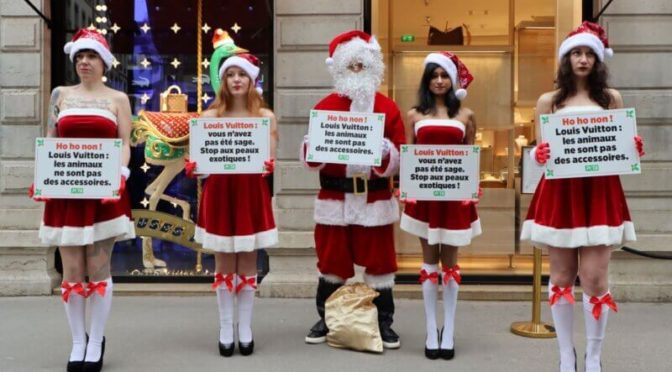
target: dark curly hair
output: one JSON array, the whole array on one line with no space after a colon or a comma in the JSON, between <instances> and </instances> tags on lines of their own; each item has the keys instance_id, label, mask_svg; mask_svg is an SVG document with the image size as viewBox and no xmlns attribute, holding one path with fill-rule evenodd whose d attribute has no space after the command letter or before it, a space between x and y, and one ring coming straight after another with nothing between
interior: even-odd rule
<instances>
[{"instance_id":1,"label":"dark curly hair","mask_svg":"<svg viewBox=\"0 0 672 372\"><path fill-rule=\"evenodd\" d=\"M435 69L440 67L442 67L435 63L428 63L425 68L421 79L418 91L418 104L413 108L418 112L424 115L431 114L436 114L436 96L430 91L429 86ZM459 112L461 103L454 93L455 89L452 86L451 88L444 97L444 103L448 109L448 115L452 118Z\"/></svg>"},{"instance_id":2,"label":"dark curly hair","mask_svg":"<svg viewBox=\"0 0 672 372\"><path fill-rule=\"evenodd\" d=\"M608 109L613 100L612 96L608 90L608 82L609 74L607 66L596 57L592 70L587 78L587 86L589 90L589 98L605 109ZM570 59L571 52L564 55L560 62L556 77L556 85L559 90L554 96L552 102L554 108L562 108L566 99L576 94L577 90L576 79L573 72Z\"/></svg>"}]
</instances>

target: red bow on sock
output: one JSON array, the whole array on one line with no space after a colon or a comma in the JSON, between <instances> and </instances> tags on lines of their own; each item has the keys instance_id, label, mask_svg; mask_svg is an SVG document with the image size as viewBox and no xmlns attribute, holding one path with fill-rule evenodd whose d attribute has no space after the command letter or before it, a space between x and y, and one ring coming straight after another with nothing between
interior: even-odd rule
<instances>
[{"instance_id":1,"label":"red bow on sock","mask_svg":"<svg viewBox=\"0 0 672 372\"><path fill-rule=\"evenodd\" d=\"M457 284L461 284L461 280L462 278L459 271L460 269L459 265L456 265L450 268L444 268L443 271L444 272L443 283L447 285L450 279L454 279Z\"/></svg>"},{"instance_id":2,"label":"red bow on sock","mask_svg":"<svg viewBox=\"0 0 672 372\"><path fill-rule=\"evenodd\" d=\"M66 281L63 281L61 287L64 291L63 290L62 297L63 301L67 303L69 299L70 295L73 290L78 294L81 296L86 297L85 291L83 286L81 282L79 282L73 285Z\"/></svg>"},{"instance_id":3,"label":"red bow on sock","mask_svg":"<svg viewBox=\"0 0 672 372\"><path fill-rule=\"evenodd\" d=\"M99 282L89 282L87 286L87 297L91 296L94 292L98 292L98 293L100 297L104 297L106 292L107 282L108 281L101 281Z\"/></svg>"},{"instance_id":4,"label":"red bow on sock","mask_svg":"<svg viewBox=\"0 0 672 372\"><path fill-rule=\"evenodd\" d=\"M230 293L231 292L232 292L234 288L233 283L233 273L230 273L225 276L224 275L220 273L216 273L215 275L215 279L212 285L212 288L215 289L219 287L222 283L225 283L226 287Z\"/></svg>"},{"instance_id":5,"label":"red bow on sock","mask_svg":"<svg viewBox=\"0 0 672 372\"><path fill-rule=\"evenodd\" d=\"M617 306L612 297L610 293L607 293L600 299L594 296L590 297L590 303L594 305L593 308L592 313L595 319L599 321L602 311L602 305L606 305L614 311L616 312L618 311Z\"/></svg>"},{"instance_id":6,"label":"red bow on sock","mask_svg":"<svg viewBox=\"0 0 672 372\"><path fill-rule=\"evenodd\" d=\"M575 300L572 293L571 287L562 288L556 285L553 285L552 290L553 294L549 300L549 304L552 306L555 305L563 296L571 304L575 304Z\"/></svg>"},{"instance_id":7,"label":"red bow on sock","mask_svg":"<svg viewBox=\"0 0 672 372\"><path fill-rule=\"evenodd\" d=\"M419 281L421 284L427 280L430 280L432 283L437 284L438 282L438 273L436 272L428 273L425 269L421 269Z\"/></svg>"},{"instance_id":8,"label":"red bow on sock","mask_svg":"<svg viewBox=\"0 0 672 372\"><path fill-rule=\"evenodd\" d=\"M236 293L239 293L246 285L249 286L254 289L257 289L256 281L256 277L252 277L248 278L244 275L239 275L240 281L236 288Z\"/></svg>"}]
</instances>

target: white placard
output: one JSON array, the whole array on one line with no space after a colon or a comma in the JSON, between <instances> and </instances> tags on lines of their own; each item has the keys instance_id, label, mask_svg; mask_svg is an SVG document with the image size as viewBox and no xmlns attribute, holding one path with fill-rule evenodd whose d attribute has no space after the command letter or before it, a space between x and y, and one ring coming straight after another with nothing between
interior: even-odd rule
<instances>
[{"instance_id":1,"label":"white placard","mask_svg":"<svg viewBox=\"0 0 672 372\"><path fill-rule=\"evenodd\" d=\"M333 111L311 110L309 124L309 143L306 160L310 162L379 166L381 165L382 145L385 122L385 114L379 113L360 113Z\"/></svg>"},{"instance_id":2,"label":"white placard","mask_svg":"<svg viewBox=\"0 0 672 372\"><path fill-rule=\"evenodd\" d=\"M521 153L522 164L521 175L521 181L522 185L521 189L521 193L526 194L533 194L536 190L537 186L540 181L545 169L545 167L539 164L530 157L530 153L534 146L523 146Z\"/></svg>"},{"instance_id":3,"label":"white placard","mask_svg":"<svg viewBox=\"0 0 672 372\"><path fill-rule=\"evenodd\" d=\"M402 198L421 200L466 200L478 198L480 166L480 147L473 145L401 145L400 179L400 190Z\"/></svg>"},{"instance_id":4,"label":"white placard","mask_svg":"<svg viewBox=\"0 0 672 372\"><path fill-rule=\"evenodd\" d=\"M636 134L636 120L634 108L623 109L546 115L541 115L541 136L543 141L549 143L551 149L550 158L546 164L545 178L550 179L586 177L610 175L640 174L641 170L640 159L634 141Z\"/></svg>"},{"instance_id":5,"label":"white placard","mask_svg":"<svg viewBox=\"0 0 672 372\"><path fill-rule=\"evenodd\" d=\"M34 196L39 197L58 199L91 199L114 198L119 197L122 139L48 138L36 138L35 155L35 161Z\"/></svg>"},{"instance_id":6,"label":"white placard","mask_svg":"<svg viewBox=\"0 0 672 372\"><path fill-rule=\"evenodd\" d=\"M269 118L199 118L190 120L190 160L196 162L197 166L195 173L202 174L241 174L264 173L264 162L270 159L270 132L271 122Z\"/></svg>"}]
</instances>

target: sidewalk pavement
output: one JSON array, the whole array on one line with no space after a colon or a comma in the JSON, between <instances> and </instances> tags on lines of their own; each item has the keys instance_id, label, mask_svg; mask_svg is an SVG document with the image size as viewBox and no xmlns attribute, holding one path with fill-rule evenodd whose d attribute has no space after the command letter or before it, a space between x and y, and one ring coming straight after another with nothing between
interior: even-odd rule
<instances>
[{"instance_id":1,"label":"sidewalk pavement","mask_svg":"<svg viewBox=\"0 0 672 372\"><path fill-rule=\"evenodd\" d=\"M107 340L103 371L292 371L328 372L333 371L426 371L435 370L470 371L558 371L556 339L530 339L514 335L508 330L512 321L530 320L530 304L526 302L503 302L459 301L456 324L456 358L451 361L425 359L423 353L425 332L423 306L421 300L398 300L394 328L401 335L402 347L398 350L387 350L381 355L334 349L326 345L308 345L304 343L304 336L317 318L313 301L302 299L256 299L254 313L255 354L245 358L237 352L230 358L220 358L217 347L218 317L214 295L193 297L144 296L115 298L106 334ZM0 372L64 371L70 348L70 337L60 296L0 298ZM672 371L671 344L672 332L672 304L622 303L618 313L611 312L603 354L603 371ZM585 344L582 309L579 302L576 307L575 336L580 371ZM542 303L542 319L550 321L549 307Z\"/></svg>"}]
</instances>

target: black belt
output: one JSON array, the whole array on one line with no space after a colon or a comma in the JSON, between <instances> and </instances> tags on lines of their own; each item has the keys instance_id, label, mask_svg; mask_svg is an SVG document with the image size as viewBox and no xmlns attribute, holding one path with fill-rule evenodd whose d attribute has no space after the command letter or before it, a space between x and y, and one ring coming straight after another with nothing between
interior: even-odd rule
<instances>
[{"instance_id":1,"label":"black belt","mask_svg":"<svg viewBox=\"0 0 672 372\"><path fill-rule=\"evenodd\" d=\"M341 177L331 177L322 175L320 178L320 184L322 189L333 191L349 193L353 193L357 195L365 194L368 192L373 191L390 190L390 182L389 178L383 178L367 179L365 175L356 175L351 178Z\"/></svg>"}]
</instances>

